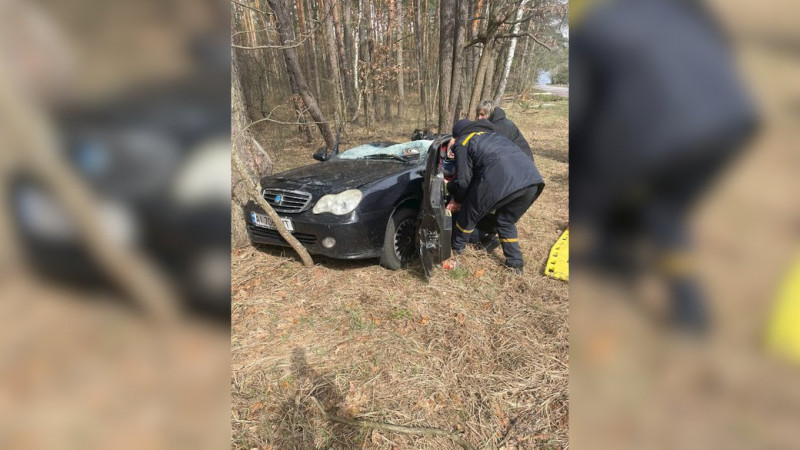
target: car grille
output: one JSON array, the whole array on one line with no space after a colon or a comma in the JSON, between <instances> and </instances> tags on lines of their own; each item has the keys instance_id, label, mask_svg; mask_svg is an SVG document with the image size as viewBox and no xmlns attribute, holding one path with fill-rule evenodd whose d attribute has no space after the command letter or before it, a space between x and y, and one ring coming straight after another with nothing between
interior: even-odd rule
<instances>
[{"instance_id":1,"label":"car grille","mask_svg":"<svg viewBox=\"0 0 800 450\"><path fill-rule=\"evenodd\" d=\"M264 198L276 212L291 213L298 213L304 211L308 206L312 198L311 193L300 191L294 191L281 189L265 188L262 193Z\"/></svg>"},{"instance_id":2,"label":"car grille","mask_svg":"<svg viewBox=\"0 0 800 450\"><path fill-rule=\"evenodd\" d=\"M288 244L280 235L277 230L274 230L248 225L248 228L252 236L263 238L276 239ZM307 245L314 245L317 240L316 236L312 234L295 232L291 234L302 244Z\"/></svg>"}]
</instances>

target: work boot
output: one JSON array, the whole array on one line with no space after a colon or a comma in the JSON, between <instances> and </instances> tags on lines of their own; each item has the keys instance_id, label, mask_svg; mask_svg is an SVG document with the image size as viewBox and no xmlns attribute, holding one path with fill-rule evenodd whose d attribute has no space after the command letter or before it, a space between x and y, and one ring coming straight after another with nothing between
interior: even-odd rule
<instances>
[{"instance_id":1,"label":"work boot","mask_svg":"<svg viewBox=\"0 0 800 450\"><path fill-rule=\"evenodd\" d=\"M711 320L706 301L698 285L693 280L673 280L670 284L670 288L672 299L672 322L675 327L690 334L700 337L706 335L710 330L711 324Z\"/></svg>"},{"instance_id":2,"label":"work boot","mask_svg":"<svg viewBox=\"0 0 800 450\"><path fill-rule=\"evenodd\" d=\"M523 265L521 264L512 264L506 263L505 266L507 268L514 273L518 275L522 275L523 273Z\"/></svg>"},{"instance_id":3,"label":"work boot","mask_svg":"<svg viewBox=\"0 0 800 450\"><path fill-rule=\"evenodd\" d=\"M501 245L499 238L495 235L486 235L478 244L478 248L483 250L489 254Z\"/></svg>"}]
</instances>

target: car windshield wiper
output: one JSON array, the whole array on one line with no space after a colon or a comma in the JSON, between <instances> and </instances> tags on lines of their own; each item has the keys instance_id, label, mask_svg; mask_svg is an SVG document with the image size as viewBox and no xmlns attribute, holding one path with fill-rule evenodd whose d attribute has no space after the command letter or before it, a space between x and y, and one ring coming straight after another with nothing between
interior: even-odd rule
<instances>
[{"instance_id":1,"label":"car windshield wiper","mask_svg":"<svg viewBox=\"0 0 800 450\"><path fill-rule=\"evenodd\" d=\"M366 160L395 160L403 162L409 162L409 160L405 157L393 154L374 154L370 155L366 155L362 158Z\"/></svg>"}]
</instances>

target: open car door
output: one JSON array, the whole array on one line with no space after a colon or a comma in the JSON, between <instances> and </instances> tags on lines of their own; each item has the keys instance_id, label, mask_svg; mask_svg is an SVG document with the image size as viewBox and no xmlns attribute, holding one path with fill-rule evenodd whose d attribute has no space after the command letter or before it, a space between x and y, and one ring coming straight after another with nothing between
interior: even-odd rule
<instances>
[{"instance_id":1,"label":"open car door","mask_svg":"<svg viewBox=\"0 0 800 450\"><path fill-rule=\"evenodd\" d=\"M449 134L435 139L428 152L428 156L423 183L423 197L419 213L417 239L419 251L426 280L429 280L432 275L434 266L449 258L451 254L452 219L450 211L446 210L446 201L445 182L439 162L441 145L446 145L450 138Z\"/></svg>"}]
</instances>

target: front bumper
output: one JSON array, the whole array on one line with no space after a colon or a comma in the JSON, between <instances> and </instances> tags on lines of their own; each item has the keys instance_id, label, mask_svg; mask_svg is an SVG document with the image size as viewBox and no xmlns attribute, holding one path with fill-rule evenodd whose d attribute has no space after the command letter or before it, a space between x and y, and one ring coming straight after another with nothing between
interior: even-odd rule
<instances>
[{"instance_id":1,"label":"front bumper","mask_svg":"<svg viewBox=\"0 0 800 450\"><path fill-rule=\"evenodd\" d=\"M380 257L386 228L391 210L362 213L356 211L344 216L337 216L327 213L316 215L309 210L298 214L278 214L291 220L294 228L293 235L311 254L320 255L337 259L358 259ZM249 237L253 243L289 247L288 243L275 230L254 226L251 217L251 212L263 214L263 209L251 200L244 208L244 217ZM328 237L335 239L335 246L326 249L321 242Z\"/></svg>"}]
</instances>

